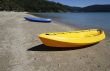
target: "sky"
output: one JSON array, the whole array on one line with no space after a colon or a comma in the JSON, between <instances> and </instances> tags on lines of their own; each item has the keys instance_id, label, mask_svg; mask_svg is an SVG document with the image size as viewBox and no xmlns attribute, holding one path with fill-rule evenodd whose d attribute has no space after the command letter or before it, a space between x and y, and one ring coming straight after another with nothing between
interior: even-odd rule
<instances>
[{"instance_id":1,"label":"sky","mask_svg":"<svg viewBox=\"0 0 110 71\"><path fill-rule=\"evenodd\" d=\"M52 1L59 2L66 5L73 6L83 7L96 4L110 4L110 0L49 0Z\"/></svg>"}]
</instances>

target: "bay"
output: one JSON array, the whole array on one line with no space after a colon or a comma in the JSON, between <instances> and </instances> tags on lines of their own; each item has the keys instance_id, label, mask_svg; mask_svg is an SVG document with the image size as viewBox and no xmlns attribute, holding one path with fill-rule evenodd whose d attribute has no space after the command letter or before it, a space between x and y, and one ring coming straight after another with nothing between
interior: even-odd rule
<instances>
[{"instance_id":1,"label":"bay","mask_svg":"<svg viewBox=\"0 0 110 71\"><path fill-rule=\"evenodd\" d=\"M62 22L60 23L65 24L73 26L84 29L99 29L104 30L108 37L109 35L110 37L110 13L100 13L96 12L98 13L37 13L34 15L36 15L41 17L50 18L55 21Z\"/></svg>"}]
</instances>

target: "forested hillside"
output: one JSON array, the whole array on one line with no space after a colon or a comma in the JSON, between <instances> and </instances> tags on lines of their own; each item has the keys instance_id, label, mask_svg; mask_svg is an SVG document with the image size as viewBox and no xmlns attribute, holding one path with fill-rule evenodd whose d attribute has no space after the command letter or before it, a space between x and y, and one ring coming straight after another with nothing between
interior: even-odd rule
<instances>
[{"instance_id":1,"label":"forested hillside","mask_svg":"<svg viewBox=\"0 0 110 71\"><path fill-rule=\"evenodd\" d=\"M80 10L80 11L85 12L110 12L110 4L106 5L108 4L104 5L93 5L85 7L81 9Z\"/></svg>"},{"instance_id":2,"label":"forested hillside","mask_svg":"<svg viewBox=\"0 0 110 71\"><path fill-rule=\"evenodd\" d=\"M3 10L8 11L21 11L36 12L110 12L110 4L108 5L93 5L81 8L79 7L72 7L58 3L52 1L44 0L0 0L0 11L5 11Z\"/></svg>"},{"instance_id":3,"label":"forested hillside","mask_svg":"<svg viewBox=\"0 0 110 71\"><path fill-rule=\"evenodd\" d=\"M65 6L66 5L59 4L61 3L56 3L51 1L43 0L0 0L0 10L13 11L25 11L40 12L65 12L70 11L70 8Z\"/></svg>"}]
</instances>

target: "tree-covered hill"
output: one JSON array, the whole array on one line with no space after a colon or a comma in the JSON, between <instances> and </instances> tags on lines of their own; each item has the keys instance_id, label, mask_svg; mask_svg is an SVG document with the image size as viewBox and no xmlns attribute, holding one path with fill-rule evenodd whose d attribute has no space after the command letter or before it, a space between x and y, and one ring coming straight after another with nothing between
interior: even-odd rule
<instances>
[{"instance_id":1,"label":"tree-covered hill","mask_svg":"<svg viewBox=\"0 0 110 71\"><path fill-rule=\"evenodd\" d=\"M65 12L70 11L70 8L65 6L65 5L58 3L50 1L44 0L0 0L0 10L13 11L25 11L40 12Z\"/></svg>"},{"instance_id":2,"label":"tree-covered hill","mask_svg":"<svg viewBox=\"0 0 110 71\"><path fill-rule=\"evenodd\" d=\"M81 9L81 11L86 12L110 12L110 5L90 5L92 6L88 6Z\"/></svg>"},{"instance_id":3,"label":"tree-covered hill","mask_svg":"<svg viewBox=\"0 0 110 71\"><path fill-rule=\"evenodd\" d=\"M0 11L5 11L3 10L8 11L21 11L36 12L110 12L110 4L108 5L93 5L81 8L82 7L72 7L58 3L52 1L44 0L0 0Z\"/></svg>"}]
</instances>

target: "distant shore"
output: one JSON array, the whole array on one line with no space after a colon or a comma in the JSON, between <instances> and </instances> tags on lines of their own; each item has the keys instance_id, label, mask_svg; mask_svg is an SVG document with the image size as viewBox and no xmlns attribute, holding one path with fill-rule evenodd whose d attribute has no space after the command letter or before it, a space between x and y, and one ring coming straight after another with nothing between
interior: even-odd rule
<instances>
[{"instance_id":1,"label":"distant shore","mask_svg":"<svg viewBox=\"0 0 110 71\"><path fill-rule=\"evenodd\" d=\"M0 71L74 71L109 71L110 69L110 39L106 39L97 44L86 48L81 49L59 50L53 49L46 46L42 44L43 43L39 40L38 35L45 32L54 32L67 31L71 31L78 30L77 28L71 27L66 25L58 24L58 22L45 23L33 22L28 21L23 18L26 16L34 16L27 13L29 12L11 12L1 11L0 14Z\"/></svg>"}]
</instances>

